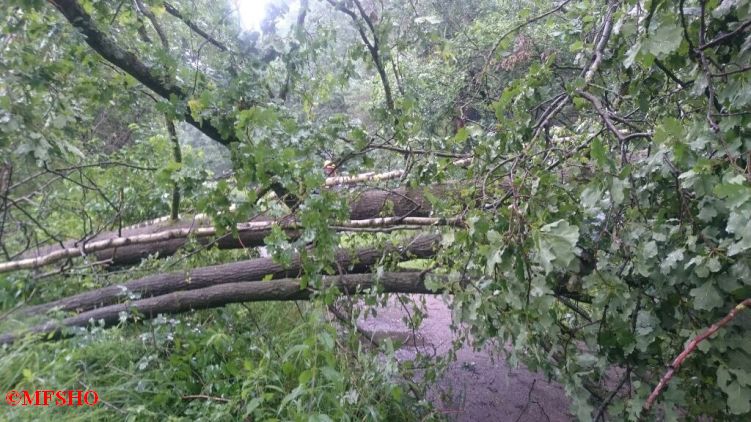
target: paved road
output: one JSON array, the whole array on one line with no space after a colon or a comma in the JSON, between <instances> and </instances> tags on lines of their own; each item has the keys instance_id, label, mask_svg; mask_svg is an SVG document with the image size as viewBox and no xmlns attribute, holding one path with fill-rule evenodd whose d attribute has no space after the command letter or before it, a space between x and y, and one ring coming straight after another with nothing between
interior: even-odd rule
<instances>
[{"instance_id":1,"label":"paved road","mask_svg":"<svg viewBox=\"0 0 751 422\"><path fill-rule=\"evenodd\" d=\"M523 367L512 368L501 358L492 359L488 350L476 351L466 344L457 353L457 360L450 365L446 373L429 394L435 405L452 421L512 421L527 422L550 421L554 422L574 420L568 412L569 402L562 387L558 384L549 382L543 375L534 373ZM359 327L378 341L388 336L406 343L396 354L399 360L414 359L418 348L421 353L445 355L450 349L455 336L451 329L451 311L440 296L413 296L413 300L424 301L427 316L415 336L402 320L408 314L404 307L393 298L385 308L377 308L377 317L371 315L358 321Z\"/></svg>"}]
</instances>

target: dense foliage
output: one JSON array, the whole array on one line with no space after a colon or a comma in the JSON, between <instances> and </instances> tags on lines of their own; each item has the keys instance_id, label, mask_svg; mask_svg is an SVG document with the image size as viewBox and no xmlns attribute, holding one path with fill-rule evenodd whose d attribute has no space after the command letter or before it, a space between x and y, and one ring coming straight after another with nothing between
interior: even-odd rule
<instances>
[{"instance_id":1,"label":"dense foliage","mask_svg":"<svg viewBox=\"0 0 751 422\"><path fill-rule=\"evenodd\" d=\"M409 236L401 225L340 233L352 200L345 189L324 189L323 161L333 160L340 175L404 169L399 178L379 184L379 190L407 186L425 194L434 217L457 218L462 224L444 225L445 219L421 230L443 235L436 256L412 264L428 274L427 285L453 297L453 318L477 344L507 344L508 359L542 371L565 385L576 419L689 419L746 420L751 414L751 318L741 311L690 353L651 409L646 399L686 344L751 295L751 4L746 0L665 0L271 1L260 29L244 30L235 3L195 0L77 1L11 1L0 6L0 206L3 261L19 259L39 245L56 245L170 214L208 214L220 235L259 215L282 219L293 214L299 224L299 236L290 236L279 219L264 242L277 262L289 263L294 253L302 254L301 286L321 287L321 276L337 272L334 248L373 245ZM94 327L86 333L54 344L28 339L1 347L0 389L89 385L106 388L108 405L91 410L99 417L150 417L288 419L408 419L433 414L419 394L393 382L408 369L361 349L355 335L343 339L324 316L337 291L327 290L309 305L235 305L106 330ZM12 316L17 308L152 274L256 257L256 250L217 251L195 241L167 260L155 255L134 267L101 267L91 255L45 267L0 274L0 325L8 331L31 323ZM196 395L229 398L223 401L180 399ZM386 259L373 272L399 268Z\"/></svg>"}]
</instances>

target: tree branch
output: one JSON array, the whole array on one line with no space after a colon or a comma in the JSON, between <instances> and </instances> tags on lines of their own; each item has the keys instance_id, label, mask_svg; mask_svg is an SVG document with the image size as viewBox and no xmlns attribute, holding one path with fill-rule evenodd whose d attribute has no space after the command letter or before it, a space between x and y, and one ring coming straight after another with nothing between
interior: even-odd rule
<instances>
[{"instance_id":1,"label":"tree branch","mask_svg":"<svg viewBox=\"0 0 751 422\"><path fill-rule=\"evenodd\" d=\"M615 125L612 121L610 113L603 105L599 98L587 92L580 90L576 90L577 94L589 101L593 106L602 119L609 131L612 132L621 143L634 139L641 138L651 138L651 134L646 132L632 133L624 135Z\"/></svg>"},{"instance_id":2,"label":"tree branch","mask_svg":"<svg viewBox=\"0 0 751 422\"><path fill-rule=\"evenodd\" d=\"M711 326L705 331L691 340L685 347L683 351L677 356L671 364L667 372L663 375L658 384L650 394L642 409L642 415L644 416L649 413L654 403L664 389L687 358L694 352L701 342L707 339L725 326L742 312L751 306L751 298L748 298L737 305L723 318Z\"/></svg>"},{"instance_id":3,"label":"tree branch","mask_svg":"<svg viewBox=\"0 0 751 422\"><path fill-rule=\"evenodd\" d=\"M170 140L173 145L173 158L178 165L181 165L182 161L182 154L179 140L174 123L173 122L168 115L165 115L165 122L167 127ZM171 220L176 221L179 219L179 212L181 197L180 187L178 182L174 180L173 185L172 199L171 206Z\"/></svg>"},{"instance_id":4,"label":"tree branch","mask_svg":"<svg viewBox=\"0 0 751 422\"><path fill-rule=\"evenodd\" d=\"M382 83L387 107L390 111L394 111L394 104L390 84L379 51L379 39L372 22L368 17L358 0L354 1L362 18L366 23L372 34L373 38L373 42L370 41L360 20L354 12L345 7L344 2L337 2L334 0L327 0L334 8L348 15L353 21L363 41L371 55L373 61Z\"/></svg>"},{"instance_id":5,"label":"tree branch","mask_svg":"<svg viewBox=\"0 0 751 422\"><path fill-rule=\"evenodd\" d=\"M169 99L174 96L180 99L187 99L187 94L179 87L166 81L172 80L171 76L160 74L152 68L146 65L132 52L124 49L117 45L113 39L99 30L93 20L75 0L47 0L60 11L67 20L85 36L86 43L106 60L130 75L147 87L165 99ZM212 139L224 145L228 145L237 140L232 133L222 133L219 128L208 122L201 123L194 119L189 111L182 116L186 122L192 125Z\"/></svg>"},{"instance_id":6,"label":"tree branch","mask_svg":"<svg viewBox=\"0 0 751 422\"><path fill-rule=\"evenodd\" d=\"M200 28L193 22L180 13L177 9L168 2L163 2L166 11L170 14L183 22L187 26L196 33L202 37L208 42L213 45L220 50L225 52L229 50L224 44L220 42Z\"/></svg>"},{"instance_id":7,"label":"tree branch","mask_svg":"<svg viewBox=\"0 0 751 422\"><path fill-rule=\"evenodd\" d=\"M751 26L751 20L747 20L740 25L734 30L732 32L721 35L703 44L698 47L699 50L704 50L718 45L738 35L743 32Z\"/></svg>"}]
</instances>

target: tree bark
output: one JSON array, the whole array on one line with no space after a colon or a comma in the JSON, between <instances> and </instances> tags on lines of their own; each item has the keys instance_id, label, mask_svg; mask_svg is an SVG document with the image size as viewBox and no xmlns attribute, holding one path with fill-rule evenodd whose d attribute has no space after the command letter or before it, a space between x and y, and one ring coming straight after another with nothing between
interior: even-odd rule
<instances>
[{"instance_id":1,"label":"tree bark","mask_svg":"<svg viewBox=\"0 0 751 422\"><path fill-rule=\"evenodd\" d=\"M161 257L171 256L184 246L189 234L201 229L211 227L211 223L206 217L175 222L166 221L123 229L120 233L116 231L104 232L90 239L86 243L122 238L132 238L142 235L155 235L154 242L120 245L91 252L96 261L107 261L114 265L128 265L135 264L148 256L157 254ZM372 189L357 193L350 203L350 218L354 220L364 220L383 216L404 217L425 217L431 214L431 205L419 189L398 188L393 190ZM263 246L265 237L271 232L267 230L251 230L239 232L237 237L230 235L223 236L218 239L214 237L198 237L196 241L203 245L208 245L213 242L218 249L233 249ZM23 255L21 259L41 258L61 250L60 245L52 245L31 251ZM84 246L75 241L67 241L62 245L66 248L80 248ZM265 215L251 219L251 223L269 222L273 220ZM431 188L433 195L441 194L446 189L443 185ZM286 232L292 240L300 234L295 230L290 230ZM33 268L41 265L16 268L10 265L8 271L25 268ZM160 239L159 232L164 234ZM46 261L40 265L51 263Z\"/></svg>"},{"instance_id":2,"label":"tree bark","mask_svg":"<svg viewBox=\"0 0 751 422\"><path fill-rule=\"evenodd\" d=\"M70 334L65 329L69 327L85 327L93 322L99 326L110 327L121 322L124 316L130 321L148 320L160 314L176 314L201 309L216 308L232 303L264 301L289 301L310 299L317 291L311 288L302 289L299 279L284 279L270 282L234 282L193 290L176 292L151 298L138 300L129 303L112 305L92 310L58 321L51 321L35 326L20 334L7 333L0 336L0 345L13 343L25 335L32 334L44 335L46 339L58 339ZM341 293L349 295L362 293L375 288L384 293L411 293L428 294L437 293L426 288L423 282L424 273L418 272L397 273L387 272L379 276L372 274L345 275L324 277L321 284L322 289L336 287Z\"/></svg>"},{"instance_id":3,"label":"tree bark","mask_svg":"<svg viewBox=\"0 0 751 422\"><path fill-rule=\"evenodd\" d=\"M292 264L286 267L274 262L272 258L261 258L194 269L187 272L181 271L151 275L126 283L109 286L79 294L48 303L28 307L17 311L22 315L40 314L53 310L72 311L81 312L127 300L163 295L177 291L199 289L222 284L240 282L257 281L269 276L275 279L285 277L298 277L301 273L301 264L298 255L292 259ZM346 273L366 273L386 255L395 256L402 259L417 258L424 258L434 255L441 237L437 235L421 235L401 245L388 244L378 248L371 247L354 250L339 249L336 254L336 268Z\"/></svg>"}]
</instances>

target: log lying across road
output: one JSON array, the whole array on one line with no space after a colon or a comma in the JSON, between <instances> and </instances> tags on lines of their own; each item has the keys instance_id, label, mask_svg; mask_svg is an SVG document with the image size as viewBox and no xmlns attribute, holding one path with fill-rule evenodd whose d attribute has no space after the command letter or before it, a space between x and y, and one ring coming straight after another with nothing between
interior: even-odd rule
<instances>
[{"instance_id":1,"label":"log lying across road","mask_svg":"<svg viewBox=\"0 0 751 422\"><path fill-rule=\"evenodd\" d=\"M35 268L68 258L92 254L96 261L106 261L116 265L128 265L138 263L142 259L155 254L161 257L173 255L187 242L188 236L195 235L198 242L207 245L212 242L220 249L232 249L263 246L265 237L270 233L272 218L260 216L247 223L250 227L239 231L237 237L229 235L216 239L214 230L207 218L191 219L176 222L162 221L152 225L136 226L125 229L120 234L116 231L104 232L82 244L72 241L65 242L63 246L57 245L48 246L25 254L21 260L0 263L0 272ZM431 213L431 207L422 190L401 188L393 190L372 189L357 193L350 202L350 219L361 223L366 220L382 217L395 217L394 224L400 224L400 218L428 217ZM294 239L300 233L293 228L288 228L287 235ZM439 186L431 188L431 193L440 194L446 187ZM92 248L86 245L97 245Z\"/></svg>"},{"instance_id":2,"label":"log lying across road","mask_svg":"<svg viewBox=\"0 0 751 422\"><path fill-rule=\"evenodd\" d=\"M232 303L263 301L307 300L317 292L310 288L302 290L299 279L284 279L267 282L237 282L222 284L195 290L181 291L123 304L117 304L95 309L58 321L51 321L33 327L21 333L11 333L0 335L0 345L13 343L23 336L30 334L44 335L46 339L57 339L65 336L67 327L85 327L93 322L108 327L121 323L124 314L128 320L144 320L153 318L160 314L177 314L199 309L217 308ZM435 293L425 287L423 280L424 274L420 272L387 272L377 276L373 274L354 274L324 277L321 284L322 289L335 287L344 294L359 294L376 287L383 293L419 293L426 294Z\"/></svg>"},{"instance_id":3,"label":"log lying across road","mask_svg":"<svg viewBox=\"0 0 751 422\"><path fill-rule=\"evenodd\" d=\"M17 269L34 268L69 258L78 257L102 251L117 251L118 248L152 244L175 239L186 239L191 235L199 239L217 235L217 230L213 227L172 229L150 234L146 234L129 237L118 237L91 242L79 247L60 248L42 256L6 263L0 263L0 272L12 271ZM415 229L431 226L455 226L462 227L466 224L461 217L443 218L419 217L379 217L363 220L348 220L329 227L333 230L339 232L368 230L377 231L384 231L388 229ZM236 228L239 238L247 238L253 240L246 243L239 242L243 247L264 245L264 238L270 234L274 226L279 226L290 238L297 238L303 227L295 221L282 221L257 221L238 224ZM223 239L232 237L226 236L218 240L220 244Z\"/></svg>"},{"instance_id":4,"label":"log lying across road","mask_svg":"<svg viewBox=\"0 0 751 422\"><path fill-rule=\"evenodd\" d=\"M298 277L302 271L299 256L294 256L290 266L285 267L269 258L261 258L199 268L188 271L181 271L151 275L122 284L113 285L89 291L43 304L32 306L16 311L17 315L28 315L39 314L54 310L82 312L135 298L139 299L171 293L182 290L193 290L228 283L258 281L266 277L277 279L284 277ZM336 254L336 267L348 273L360 273L367 272L385 256L404 259L423 258L434 255L440 240L439 235L421 235L400 245L388 244L377 248L372 247L353 250L339 249Z\"/></svg>"}]
</instances>

